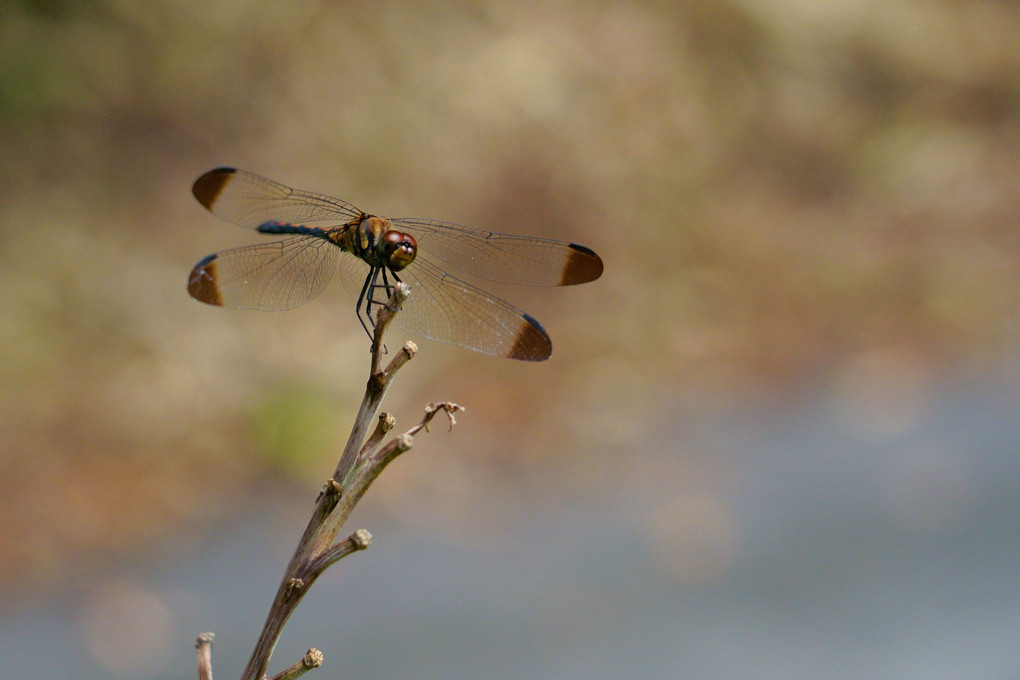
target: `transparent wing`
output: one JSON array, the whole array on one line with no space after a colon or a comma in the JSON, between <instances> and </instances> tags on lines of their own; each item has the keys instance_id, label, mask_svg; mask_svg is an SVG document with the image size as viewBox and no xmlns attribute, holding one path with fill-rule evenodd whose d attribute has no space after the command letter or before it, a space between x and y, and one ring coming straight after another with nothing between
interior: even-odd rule
<instances>
[{"instance_id":1,"label":"transparent wing","mask_svg":"<svg viewBox=\"0 0 1020 680\"><path fill-rule=\"evenodd\" d=\"M206 303L239 309L284 310L300 306L320 294L332 277L340 249L329 241L307 236L297 236L280 241L241 247L223 251L207 257L196 265L189 278L188 290L192 297Z\"/></svg>"},{"instance_id":2,"label":"transparent wing","mask_svg":"<svg viewBox=\"0 0 1020 680\"><path fill-rule=\"evenodd\" d=\"M196 180L193 186L193 193L199 202L219 218L252 229L269 220L298 224L319 223L314 226L343 225L362 214L357 208L339 199L294 189L252 173L232 168L218 168L204 174Z\"/></svg>"},{"instance_id":3,"label":"transparent wing","mask_svg":"<svg viewBox=\"0 0 1020 680\"><path fill-rule=\"evenodd\" d=\"M411 265L398 273L399 278L412 288L411 295L395 318L395 325L431 340L460 346L489 355L528 360L545 360L551 355L551 341L538 322L514 306L442 271L428 260L420 255ZM356 299L370 270L369 266L358 258L346 257L341 260L341 277L348 292ZM380 289L374 299L379 302L385 301L385 294Z\"/></svg>"},{"instance_id":4,"label":"transparent wing","mask_svg":"<svg viewBox=\"0 0 1020 680\"><path fill-rule=\"evenodd\" d=\"M412 218L398 218L390 221L397 230L409 233L417 240L420 252L426 252L431 259L442 263L442 269L450 269L487 280L521 285L540 286L572 285L598 279L604 267L599 256L588 248L564 241L492 232L435 220Z\"/></svg>"},{"instance_id":5,"label":"transparent wing","mask_svg":"<svg viewBox=\"0 0 1020 680\"><path fill-rule=\"evenodd\" d=\"M604 269L600 257L586 247L564 241L491 232L437 220L414 218L392 219L394 227L415 237L420 247L445 268L492 281L538 286L572 285L597 279ZM200 203L221 219L252 229L270 220L325 228L343 225L364 214L350 203L329 196L298 190L249 172L232 168L218 168L203 174L193 184L193 193Z\"/></svg>"}]
</instances>

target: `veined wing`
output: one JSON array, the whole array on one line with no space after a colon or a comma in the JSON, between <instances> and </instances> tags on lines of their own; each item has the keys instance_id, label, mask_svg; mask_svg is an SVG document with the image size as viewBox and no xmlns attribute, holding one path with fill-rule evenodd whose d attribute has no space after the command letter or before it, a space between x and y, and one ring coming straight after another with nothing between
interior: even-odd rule
<instances>
[{"instance_id":1,"label":"veined wing","mask_svg":"<svg viewBox=\"0 0 1020 680\"><path fill-rule=\"evenodd\" d=\"M491 281L536 286L554 286L580 284L600 278L604 265L598 255L586 247L564 241L492 232L435 220L412 218L398 218L390 220L396 230L409 232L418 242L420 259L423 253L452 270Z\"/></svg>"},{"instance_id":2,"label":"veined wing","mask_svg":"<svg viewBox=\"0 0 1020 680\"><path fill-rule=\"evenodd\" d=\"M240 226L253 229L270 220L297 224L320 223L314 225L323 227L343 225L362 214L358 209L342 200L327 196L294 189L247 171L223 167L207 172L197 179L193 186L193 193L198 201L216 216Z\"/></svg>"},{"instance_id":3,"label":"veined wing","mask_svg":"<svg viewBox=\"0 0 1020 680\"><path fill-rule=\"evenodd\" d=\"M399 278L412 288L411 294L394 320L394 324L406 330L432 340L464 347L484 354L521 360L542 361L551 355L551 339L536 320L512 305L444 272L421 255L410 266L398 273ZM340 262L341 277L349 293L357 300L370 267L358 258L345 257Z\"/></svg>"},{"instance_id":4,"label":"veined wing","mask_svg":"<svg viewBox=\"0 0 1020 680\"><path fill-rule=\"evenodd\" d=\"M223 251L206 257L195 266L189 278L188 291L197 300L215 305L241 309L284 310L302 305L322 292L336 269L336 260L341 250L330 242L310 236L297 236L280 241L246 246Z\"/></svg>"},{"instance_id":5,"label":"veined wing","mask_svg":"<svg viewBox=\"0 0 1020 680\"><path fill-rule=\"evenodd\" d=\"M538 286L574 285L598 279L604 269L600 257L586 247L564 241L491 232L435 220L415 218L392 219L395 228L409 232L430 256L447 266L472 276L501 282ZM268 221L327 227L340 226L363 214L350 203L329 196L298 190L249 172L232 168L217 168L199 177L193 185L193 192L198 201L215 215L227 221L253 229Z\"/></svg>"}]
</instances>

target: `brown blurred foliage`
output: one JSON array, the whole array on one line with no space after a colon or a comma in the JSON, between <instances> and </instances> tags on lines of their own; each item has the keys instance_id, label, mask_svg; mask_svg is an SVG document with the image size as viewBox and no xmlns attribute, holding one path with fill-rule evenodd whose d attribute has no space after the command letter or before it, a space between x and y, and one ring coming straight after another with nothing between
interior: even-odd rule
<instances>
[{"instance_id":1,"label":"brown blurred foliage","mask_svg":"<svg viewBox=\"0 0 1020 680\"><path fill-rule=\"evenodd\" d=\"M407 424L421 401L442 398L467 403L456 459L436 457L432 480L393 473L393 483L458 486L465 463L494 483L600 484L628 473L655 428L756 395L796 394L797 385L830 378L866 356L894 357L889 370L1015 372L1020 266L1020 4L998 0L782 2L319 2L9 1L0 12L0 354L0 570L45 579L66 569L68 556L116 555L183 523L222 510L271 469L297 470L304 483L327 475L368 369L366 341L338 285L308 307L284 314L227 312L192 303L183 287L191 264L211 252L258 239L209 216L189 195L192 179L214 165L237 165L301 188L329 193L381 214L432 217L499 230L573 240L596 249L607 263L603 280L576 290L502 292L540 318L555 339L552 361L524 367L430 344L395 389L395 408Z\"/></svg>"}]
</instances>

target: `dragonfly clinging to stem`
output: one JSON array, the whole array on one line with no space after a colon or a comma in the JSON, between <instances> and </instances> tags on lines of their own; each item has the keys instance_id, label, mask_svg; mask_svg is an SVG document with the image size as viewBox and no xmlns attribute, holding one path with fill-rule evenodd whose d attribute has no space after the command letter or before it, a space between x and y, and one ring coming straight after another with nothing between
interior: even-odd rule
<instances>
[{"instance_id":1,"label":"dragonfly clinging to stem","mask_svg":"<svg viewBox=\"0 0 1020 680\"><path fill-rule=\"evenodd\" d=\"M462 274L496 282L536 286L563 286L595 281L603 272L603 262L592 249L565 241L497 233L430 219L384 217L368 214L337 198L294 189L246 171L219 167L198 177L192 189L197 200L219 218L262 233L283 236L282 240L225 250L202 259L191 272L187 289L193 298L214 305L243 309L282 310L299 306L320 294L339 267L344 286L357 298L356 312L366 330L375 325L375 315L390 296L394 282L406 282L413 292L395 319L395 324L432 340L462 346L484 354L530 361L546 360L551 354L551 339L538 321L513 305L457 277Z\"/></svg>"}]
</instances>

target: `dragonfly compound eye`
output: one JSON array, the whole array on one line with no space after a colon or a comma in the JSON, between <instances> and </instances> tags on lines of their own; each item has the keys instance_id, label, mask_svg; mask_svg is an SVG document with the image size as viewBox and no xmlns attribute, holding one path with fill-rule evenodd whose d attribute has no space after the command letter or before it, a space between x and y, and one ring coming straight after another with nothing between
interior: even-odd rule
<instances>
[{"instance_id":1,"label":"dragonfly compound eye","mask_svg":"<svg viewBox=\"0 0 1020 680\"><path fill-rule=\"evenodd\" d=\"M415 258L417 250L417 243L412 235L391 230L385 233L382 238L382 246L387 266L393 271L400 271L409 265Z\"/></svg>"}]
</instances>

